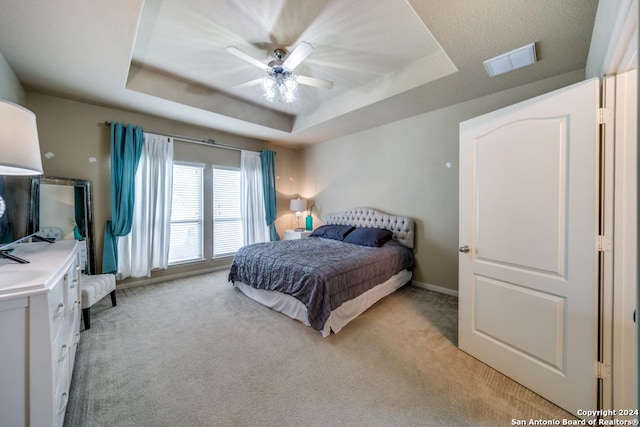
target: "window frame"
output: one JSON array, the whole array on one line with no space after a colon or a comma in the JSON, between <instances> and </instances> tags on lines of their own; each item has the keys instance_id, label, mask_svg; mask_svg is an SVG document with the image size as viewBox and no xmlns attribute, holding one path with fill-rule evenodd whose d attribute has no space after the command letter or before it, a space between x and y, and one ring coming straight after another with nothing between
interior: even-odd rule
<instances>
[{"instance_id":1,"label":"window frame","mask_svg":"<svg viewBox=\"0 0 640 427\"><path fill-rule=\"evenodd\" d=\"M233 257L237 251L221 253L222 254L216 254L215 247L216 243L215 234L216 230L215 207L216 196L215 195L215 173L216 169L237 172L239 181L241 178L241 168L239 167L212 164L211 177L212 181L211 190L211 194L212 198L211 203L212 210L211 217L211 224L212 228L211 232L212 244L211 242L212 258L214 260L218 260ZM240 187L237 195L238 199L238 214L237 218L221 220L221 222L229 222L227 223L238 221L240 226L240 242L238 249L243 245L244 238L242 234L242 227L241 196Z\"/></svg>"},{"instance_id":2,"label":"window frame","mask_svg":"<svg viewBox=\"0 0 640 427\"><path fill-rule=\"evenodd\" d=\"M174 160L173 164L174 168L174 179L175 177L175 166L184 166L194 168L198 168L201 170L200 179L200 214L199 223L201 232L200 233L200 257L196 258L174 261L168 260L168 267L172 267L192 263L202 262L205 258L204 247L204 234L205 216L204 205L205 179L206 164L202 163L183 161L178 161ZM171 225L172 227L174 223L186 224L195 222L191 220L182 220L174 221L172 214ZM172 205L175 198L173 195L174 190L172 186ZM171 247L171 236L170 238L170 249Z\"/></svg>"}]
</instances>

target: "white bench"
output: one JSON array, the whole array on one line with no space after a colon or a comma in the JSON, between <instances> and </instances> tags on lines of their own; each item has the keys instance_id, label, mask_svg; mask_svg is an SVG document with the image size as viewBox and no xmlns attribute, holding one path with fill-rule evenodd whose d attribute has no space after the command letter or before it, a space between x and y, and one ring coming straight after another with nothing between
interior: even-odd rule
<instances>
[{"instance_id":1,"label":"white bench","mask_svg":"<svg viewBox=\"0 0 640 427\"><path fill-rule=\"evenodd\" d=\"M110 293L112 306L116 306L116 282L114 274L100 274L98 275L82 275L82 299L81 304L85 329L85 330L90 329L90 308L97 302Z\"/></svg>"}]
</instances>

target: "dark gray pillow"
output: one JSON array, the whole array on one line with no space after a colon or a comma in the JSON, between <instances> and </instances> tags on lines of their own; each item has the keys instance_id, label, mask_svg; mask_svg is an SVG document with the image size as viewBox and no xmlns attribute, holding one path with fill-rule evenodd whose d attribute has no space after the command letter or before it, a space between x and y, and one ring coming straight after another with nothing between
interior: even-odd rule
<instances>
[{"instance_id":1,"label":"dark gray pillow","mask_svg":"<svg viewBox=\"0 0 640 427\"><path fill-rule=\"evenodd\" d=\"M314 230L309 237L320 237L342 241L349 233L355 229L355 227L346 225L323 225Z\"/></svg>"},{"instance_id":2,"label":"dark gray pillow","mask_svg":"<svg viewBox=\"0 0 640 427\"><path fill-rule=\"evenodd\" d=\"M393 234L391 231L383 229L361 227L363 228L357 228L348 234L343 241L349 243L373 247L380 247L392 238Z\"/></svg>"}]
</instances>

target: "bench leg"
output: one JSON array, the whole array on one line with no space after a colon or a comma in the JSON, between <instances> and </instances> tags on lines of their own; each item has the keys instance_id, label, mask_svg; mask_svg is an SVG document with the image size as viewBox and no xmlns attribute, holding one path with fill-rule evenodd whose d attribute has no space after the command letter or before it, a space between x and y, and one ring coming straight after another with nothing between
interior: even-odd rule
<instances>
[{"instance_id":1,"label":"bench leg","mask_svg":"<svg viewBox=\"0 0 640 427\"><path fill-rule=\"evenodd\" d=\"M83 318L85 329L86 330L90 329L90 308L83 308L82 311Z\"/></svg>"},{"instance_id":2,"label":"bench leg","mask_svg":"<svg viewBox=\"0 0 640 427\"><path fill-rule=\"evenodd\" d=\"M117 306L116 297L116 290L113 290L110 294L112 305L113 307Z\"/></svg>"}]
</instances>

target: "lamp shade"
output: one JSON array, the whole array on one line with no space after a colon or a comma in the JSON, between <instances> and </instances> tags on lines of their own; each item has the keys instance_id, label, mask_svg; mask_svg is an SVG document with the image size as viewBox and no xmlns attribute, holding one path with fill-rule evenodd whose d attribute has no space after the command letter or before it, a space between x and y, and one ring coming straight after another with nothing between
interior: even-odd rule
<instances>
[{"instance_id":1,"label":"lamp shade","mask_svg":"<svg viewBox=\"0 0 640 427\"><path fill-rule=\"evenodd\" d=\"M43 173L35 114L28 110L18 105L5 101L0 101L0 175L38 175Z\"/></svg>"},{"instance_id":2,"label":"lamp shade","mask_svg":"<svg viewBox=\"0 0 640 427\"><path fill-rule=\"evenodd\" d=\"M296 199L292 199L290 202L290 210L292 211L301 212L306 210L306 201L307 200L298 198Z\"/></svg>"}]
</instances>

